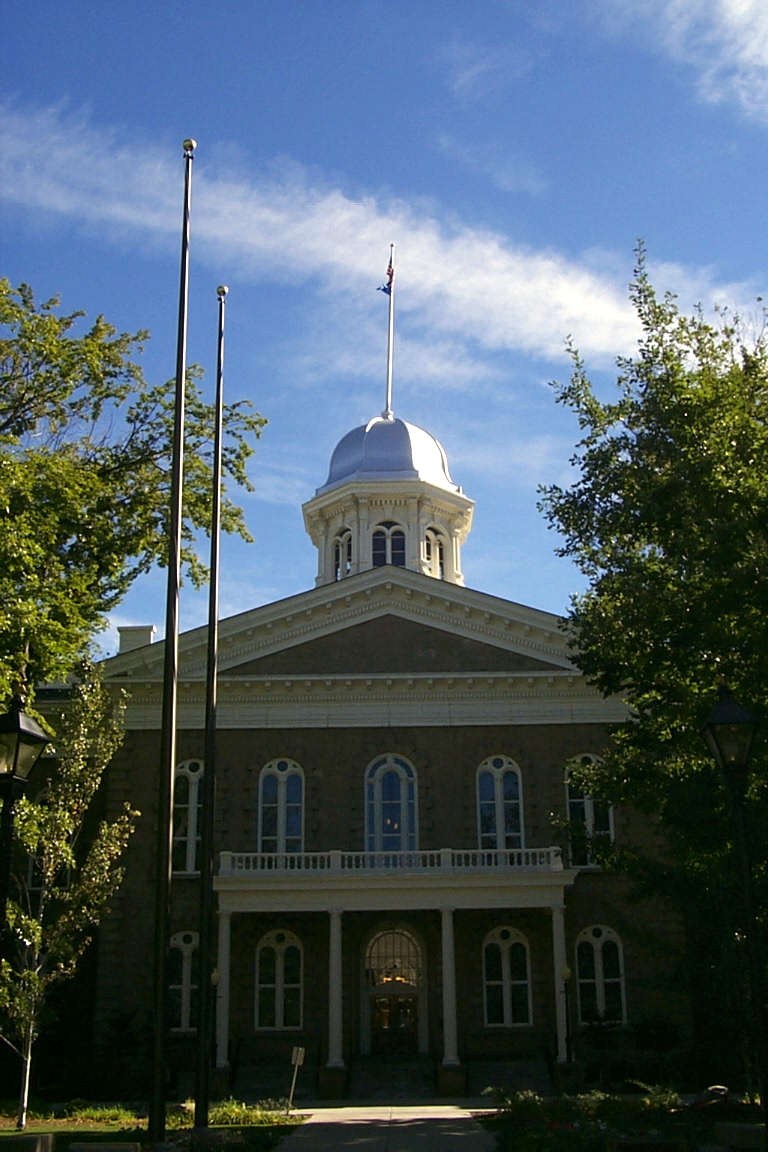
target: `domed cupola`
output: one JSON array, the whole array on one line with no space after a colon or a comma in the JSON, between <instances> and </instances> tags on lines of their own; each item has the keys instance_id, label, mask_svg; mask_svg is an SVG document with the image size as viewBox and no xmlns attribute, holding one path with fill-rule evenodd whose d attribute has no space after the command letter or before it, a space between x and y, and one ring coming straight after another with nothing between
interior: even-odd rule
<instances>
[{"instance_id":1,"label":"domed cupola","mask_svg":"<svg viewBox=\"0 0 768 1152\"><path fill-rule=\"evenodd\" d=\"M361 572L388 565L405 568L463 586L459 550L471 526L473 504L451 480L446 454L438 441L423 429L395 418L392 409L392 377L394 326L394 249L392 245L386 283L380 288L389 298L389 327L386 404L382 415L346 433L333 451L326 482L303 507L305 526L319 552L317 585L329 584Z\"/></svg>"},{"instance_id":2,"label":"domed cupola","mask_svg":"<svg viewBox=\"0 0 768 1152\"><path fill-rule=\"evenodd\" d=\"M305 526L319 552L316 585L329 584L359 572L387 565L406 568L463 586L464 581L460 564L460 547L470 529L474 505L451 480L446 454L439 442L423 429L396 418L378 417L344 435L332 454L327 481L303 507Z\"/></svg>"},{"instance_id":3,"label":"domed cupola","mask_svg":"<svg viewBox=\"0 0 768 1152\"><path fill-rule=\"evenodd\" d=\"M450 491L458 491L449 474L447 457L440 443L423 429L396 418L377 417L347 433L339 443L332 454L328 477L324 486L316 491L320 494L351 480L421 480Z\"/></svg>"}]
</instances>

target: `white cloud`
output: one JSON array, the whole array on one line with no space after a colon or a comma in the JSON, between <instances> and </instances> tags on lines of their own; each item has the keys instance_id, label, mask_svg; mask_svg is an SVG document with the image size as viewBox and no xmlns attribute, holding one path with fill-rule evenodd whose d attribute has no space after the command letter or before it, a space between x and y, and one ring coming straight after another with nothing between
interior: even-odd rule
<instances>
[{"instance_id":1,"label":"white cloud","mask_svg":"<svg viewBox=\"0 0 768 1152\"><path fill-rule=\"evenodd\" d=\"M659 48L674 60L690 67L696 72L699 95L710 103L734 99L749 117L768 121L768 4L763 0L595 0L606 24L616 31L639 31L650 37Z\"/></svg>"},{"instance_id":2,"label":"white cloud","mask_svg":"<svg viewBox=\"0 0 768 1152\"><path fill-rule=\"evenodd\" d=\"M592 363L611 363L616 355L632 351L638 329L615 258L589 252L579 260L555 251L526 248L502 234L411 207L403 201L381 202L372 197L351 197L338 188L315 183L295 164L267 176L212 172L202 153L195 162L193 225L196 258L219 271L225 258L232 272L247 280L303 284L333 299L338 324L353 314L359 321L372 292L372 271L383 270L389 240L398 240L399 340L410 342L409 360L418 376L435 379L448 370L456 387L494 376L493 356L511 352L560 359L569 333ZM125 242L177 246L181 159L134 141L129 145L56 107L32 112L6 107L2 118L4 178L2 196L31 212L54 213ZM336 341L336 370L365 370L358 354L366 339L362 322L351 345ZM375 363L380 367L382 351L376 346Z\"/></svg>"}]
</instances>

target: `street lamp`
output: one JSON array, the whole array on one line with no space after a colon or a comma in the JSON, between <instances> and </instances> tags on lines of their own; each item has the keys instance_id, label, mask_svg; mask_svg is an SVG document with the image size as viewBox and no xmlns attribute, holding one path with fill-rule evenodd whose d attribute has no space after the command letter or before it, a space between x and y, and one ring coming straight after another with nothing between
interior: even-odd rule
<instances>
[{"instance_id":1,"label":"street lamp","mask_svg":"<svg viewBox=\"0 0 768 1152\"><path fill-rule=\"evenodd\" d=\"M723 684L718 687L718 701L701 729L713 757L723 775L729 794L741 886L748 960L753 1050L757 1058L759 1088L764 1122L768 1134L768 1025L766 1017L764 961L758 937L753 888L753 879L745 815L745 799L752 746L759 721L733 698L727 686Z\"/></svg>"},{"instance_id":2,"label":"street lamp","mask_svg":"<svg viewBox=\"0 0 768 1152\"><path fill-rule=\"evenodd\" d=\"M24 700L20 695L15 695L7 712L0 716L0 795L3 801L0 819L0 932L4 929L7 901L9 893L12 839L16 800L22 796L32 769L50 740L33 719L23 712Z\"/></svg>"}]
</instances>

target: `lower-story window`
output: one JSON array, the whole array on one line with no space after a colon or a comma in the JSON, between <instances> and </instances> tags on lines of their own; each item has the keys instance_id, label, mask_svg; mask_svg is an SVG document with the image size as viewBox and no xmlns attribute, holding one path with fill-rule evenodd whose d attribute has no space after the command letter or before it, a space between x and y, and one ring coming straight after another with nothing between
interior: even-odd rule
<instances>
[{"instance_id":1,"label":"lower-story window","mask_svg":"<svg viewBox=\"0 0 768 1152\"><path fill-rule=\"evenodd\" d=\"M510 1027L516 1025L529 1025L531 1021L529 951L526 938L516 929L502 927L496 929L487 936L483 946L484 1003L485 1026L490 1027Z\"/></svg>"},{"instance_id":2,"label":"lower-story window","mask_svg":"<svg viewBox=\"0 0 768 1152\"><path fill-rule=\"evenodd\" d=\"M298 938L291 933L283 931L274 931L263 937L257 948L255 1024L256 1029L281 1029L300 1028L302 1024L302 949Z\"/></svg>"},{"instance_id":3,"label":"lower-story window","mask_svg":"<svg viewBox=\"0 0 768 1152\"><path fill-rule=\"evenodd\" d=\"M626 1019L626 1009L622 944L615 931L603 925L594 925L582 931L577 939L576 948L579 1018L580 1023L589 1023L601 1020L624 1023Z\"/></svg>"},{"instance_id":4,"label":"lower-story window","mask_svg":"<svg viewBox=\"0 0 768 1152\"><path fill-rule=\"evenodd\" d=\"M169 1017L171 1029L181 1031L191 1031L197 1028L198 994L199 981L198 976L198 932L177 932L171 937L168 964Z\"/></svg>"}]
</instances>

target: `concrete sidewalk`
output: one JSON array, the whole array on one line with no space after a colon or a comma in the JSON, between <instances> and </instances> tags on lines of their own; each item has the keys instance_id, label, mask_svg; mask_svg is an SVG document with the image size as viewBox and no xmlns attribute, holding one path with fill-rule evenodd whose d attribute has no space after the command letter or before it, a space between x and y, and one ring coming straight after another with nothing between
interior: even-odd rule
<instances>
[{"instance_id":1,"label":"concrete sidewalk","mask_svg":"<svg viewBox=\"0 0 768 1152\"><path fill-rule=\"evenodd\" d=\"M454 1152L493 1152L496 1143L495 1138L481 1127L468 1110L456 1105L417 1105L349 1106L298 1110L309 1118L279 1145L280 1152L333 1152L352 1148L357 1152Z\"/></svg>"}]
</instances>

